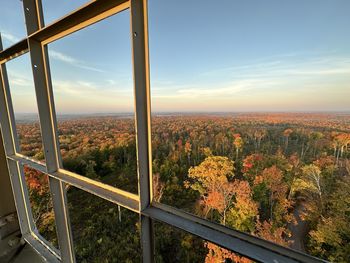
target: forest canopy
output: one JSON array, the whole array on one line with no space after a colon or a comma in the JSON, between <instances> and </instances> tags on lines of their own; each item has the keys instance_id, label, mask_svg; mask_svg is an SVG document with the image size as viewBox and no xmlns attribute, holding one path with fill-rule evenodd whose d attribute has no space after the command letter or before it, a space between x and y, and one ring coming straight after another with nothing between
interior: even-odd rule
<instances>
[{"instance_id":1,"label":"forest canopy","mask_svg":"<svg viewBox=\"0 0 350 263\"><path fill-rule=\"evenodd\" d=\"M220 115L198 114L156 116L152 117L152 144L154 191L154 200L186 211L231 228L334 262L349 262L350 258L350 194L350 116L345 114L331 114L272 113L268 114L224 114ZM110 117L70 119L58 122L58 129L61 153L65 169L137 194L136 151L134 120L129 118ZM75 244L76 254L80 262L101 262L101 257L107 262L120 262L121 258L128 262L139 261L139 223L136 215L117 206L108 206L105 201L69 186L68 197L73 234L76 228L78 235ZM159 223L156 228L156 262L251 262L250 260L188 234ZM46 179L39 173L25 167L26 179L38 229L55 245L57 245L54 223ZM38 122L29 122L17 124L22 153L44 162ZM129 247L127 256L113 245L116 240L122 244L125 238L130 241L122 247ZM105 225L109 231L103 231Z\"/></svg>"}]
</instances>

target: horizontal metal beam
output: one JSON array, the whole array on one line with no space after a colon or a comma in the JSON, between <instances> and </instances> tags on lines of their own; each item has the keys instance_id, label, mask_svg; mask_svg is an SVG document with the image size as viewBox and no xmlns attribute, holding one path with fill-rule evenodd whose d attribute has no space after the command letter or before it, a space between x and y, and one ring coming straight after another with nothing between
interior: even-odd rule
<instances>
[{"instance_id":1,"label":"horizontal metal beam","mask_svg":"<svg viewBox=\"0 0 350 263\"><path fill-rule=\"evenodd\" d=\"M24 39L7 48L0 52L0 64L19 56L27 52L28 52L28 44L27 39Z\"/></svg>"},{"instance_id":2,"label":"horizontal metal beam","mask_svg":"<svg viewBox=\"0 0 350 263\"><path fill-rule=\"evenodd\" d=\"M139 212L139 199L138 195L133 194L100 182L98 182L83 176L61 169L59 171L55 172L50 176L54 177L74 186L105 199L109 201L120 205L126 208L135 212Z\"/></svg>"},{"instance_id":3,"label":"horizontal metal beam","mask_svg":"<svg viewBox=\"0 0 350 263\"><path fill-rule=\"evenodd\" d=\"M58 171L50 173L47 172L45 164L35 161L29 158L26 158L18 154L6 157L11 160L16 161L23 165L26 165L34 169L46 174L51 177L58 179L64 182L95 195L114 203L115 203L135 212L139 212L139 199L138 195L116 188L111 186L88 178L69 171L63 169L59 169Z\"/></svg>"},{"instance_id":4,"label":"horizontal metal beam","mask_svg":"<svg viewBox=\"0 0 350 263\"><path fill-rule=\"evenodd\" d=\"M91 2L71 13L59 20L35 32L28 37L30 38L43 43L44 45L63 37L74 32L99 21L107 17L122 11L126 9L130 6L129 1L125 0L96 0Z\"/></svg>"},{"instance_id":5,"label":"horizontal metal beam","mask_svg":"<svg viewBox=\"0 0 350 263\"><path fill-rule=\"evenodd\" d=\"M129 7L129 0L96 0L91 2L51 24L33 33L28 37L39 41L43 41L43 44L47 44L64 36L70 34L87 26L97 22L107 17L122 11ZM24 38L13 45L0 52L0 64L17 57L27 52L28 52L28 39Z\"/></svg>"},{"instance_id":6,"label":"horizontal metal beam","mask_svg":"<svg viewBox=\"0 0 350 263\"><path fill-rule=\"evenodd\" d=\"M277 263L284 262L288 263L303 262L317 263L328 262L276 244L242 232L227 228L227 227L214 223L185 212L163 204L155 203L151 207L144 209L141 213L145 216L168 224L200 237L204 239L241 255L260 262L266 262ZM70 172L64 170L60 170L48 175L63 181L78 188L112 202L120 205L135 212L139 212L139 197L133 194ZM45 164L23 157L17 155L8 157L8 158L47 174Z\"/></svg>"},{"instance_id":7,"label":"horizontal metal beam","mask_svg":"<svg viewBox=\"0 0 350 263\"><path fill-rule=\"evenodd\" d=\"M37 242L41 243L42 246L49 250L51 254L52 254L57 258L61 260L62 260L61 256L61 252L55 247L54 247L52 243L44 238L39 232L36 228L35 231L32 231L31 235Z\"/></svg>"},{"instance_id":8,"label":"horizontal metal beam","mask_svg":"<svg viewBox=\"0 0 350 263\"><path fill-rule=\"evenodd\" d=\"M42 257L45 261L52 263L57 263L61 262L60 259L59 255L58 255L47 246L34 236L30 234L27 234L23 236L24 240Z\"/></svg>"},{"instance_id":9,"label":"horizontal metal beam","mask_svg":"<svg viewBox=\"0 0 350 263\"><path fill-rule=\"evenodd\" d=\"M276 244L259 238L242 232L231 229L226 227L195 216L185 212L163 204L156 203L153 206L142 211L142 214L193 234L213 243L251 259L256 261L270 263L291 263L302 262L313 263L328 262Z\"/></svg>"}]
</instances>

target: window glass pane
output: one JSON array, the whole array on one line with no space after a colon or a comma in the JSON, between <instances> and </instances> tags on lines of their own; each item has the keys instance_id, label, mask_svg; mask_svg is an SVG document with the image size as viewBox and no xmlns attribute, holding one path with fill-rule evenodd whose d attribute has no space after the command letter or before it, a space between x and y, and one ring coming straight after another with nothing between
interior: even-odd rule
<instances>
[{"instance_id":1,"label":"window glass pane","mask_svg":"<svg viewBox=\"0 0 350 263\"><path fill-rule=\"evenodd\" d=\"M42 141L40 127L38 111L36 99L34 83L31 66L30 57L28 53L27 53L6 63L14 113L15 113L15 117L16 127L20 145L20 153L40 161L44 161L44 157Z\"/></svg>"},{"instance_id":2,"label":"window glass pane","mask_svg":"<svg viewBox=\"0 0 350 263\"><path fill-rule=\"evenodd\" d=\"M350 18L345 10L349 8L349 2L340 0L320 3L297 1L282 2L276 1L221 1L218 6L209 1L186 1L186 9L176 1L149 0L149 27L152 105L152 140L154 184L156 201L171 205L232 228L332 261L349 259L350 253L347 245L350 233L345 226L350 224L347 208L345 189L349 188L350 175L348 170L350 153L347 149L350 136L350 90L348 84L350 80L350 36L344 31L350 24Z\"/></svg>"},{"instance_id":3,"label":"window glass pane","mask_svg":"<svg viewBox=\"0 0 350 263\"><path fill-rule=\"evenodd\" d=\"M39 234L52 244L54 247L58 248L58 243L56 231L55 216L54 218L53 204L49 186L49 178L47 175L40 172L27 166L23 166L26 184L28 188L29 194L29 198L31 206L34 222L38 230Z\"/></svg>"},{"instance_id":4,"label":"window glass pane","mask_svg":"<svg viewBox=\"0 0 350 263\"><path fill-rule=\"evenodd\" d=\"M74 246L77 262L140 262L140 257L139 218L138 214L132 212L115 204L90 194L86 192L70 186L67 194L68 198L69 212L73 235Z\"/></svg>"},{"instance_id":5,"label":"window glass pane","mask_svg":"<svg viewBox=\"0 0 350 263\"><path fill-rule=\"evenodd\" d=\"M186 232L163 223L155 222L155 262L160 263L171 263L179 262L194 263L227 262L252 263L252 261L228 250Z\"/></svg>"},{"instance_id":6,"label":"window glass pane","mask_svg":"<svg viewBox=\"0 0 350 263\"><path fill-rule=\"evenodd\" d=\"M68 36L53 43L49 44L49 54L58 123L59 138L64 168L91 178L132 192L137 193L136 153L135 138L134 111L131 57L130 28L130 15L128 9L89 27Z\"/></svg>"},{"instance_id":7,"label":"window glass pane","mask_svg":"<svg viewBox=\"0 0 350 263\"><path fill-rule=\"evenodd\" d=\"M22 1L4 0L1 1L0 20L0 31L4 49L9 47L26 37L26 29L23 9L23 5Z\"/></svg>"},{"instance_id":8,"label":"window glass pane","mask_svg":"<svg viewBox=\"0 0 350 263\"><path fill-rule=\"evenodd\" d=\"M43 0L42 1L43 10L45 23L47 25L63 17L84 5L89 2L91 1L87 0L83 0L65 1Z\"/></svg>"}]
</instances>

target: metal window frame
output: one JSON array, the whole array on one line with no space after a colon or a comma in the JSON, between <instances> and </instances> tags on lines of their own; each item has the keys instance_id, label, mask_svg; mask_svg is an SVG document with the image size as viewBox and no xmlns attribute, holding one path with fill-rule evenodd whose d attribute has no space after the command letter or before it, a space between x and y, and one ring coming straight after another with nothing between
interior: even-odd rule
<instances>
[{"instance_id":1,"label":"metal window frame","mask_svg":"<svg viewBox=\"0 0 350 263\"><path fill-rule=\"evenodd\" d=\"M44 26L41 0L23 0L23 6L25 16L28 36L7 49L3 50L0 39L0 121L6 154L10 172L13 191L22 233L26 241L30 244L45 258L50 262L75 262L75 258L65 190L67 184L71 185L104 199L122 206L139 214L141 225L141 242L143 262L154 262L154 238L153 219L185 231L258 262L327 262L311 256L229 228L209 221L169 206L153 202L152 183L151 116L148 35L148 15L147 0L94 0L47 26ZM128 8L131 14L131 35L133 60L134 94L137 158L137 166L139 194L136 195L65 170L62 166L57 131L57 124L48 57L47 44ZM6 62L27 52L30 53L45 156L46 164L41 163L19 153L19 148L11 97L6 70ZM23 164L48 175L54 206L60 252L56 250L41 237L36 230L30 208L28 194L24 181Z\"/></svg>"}]
</instances>

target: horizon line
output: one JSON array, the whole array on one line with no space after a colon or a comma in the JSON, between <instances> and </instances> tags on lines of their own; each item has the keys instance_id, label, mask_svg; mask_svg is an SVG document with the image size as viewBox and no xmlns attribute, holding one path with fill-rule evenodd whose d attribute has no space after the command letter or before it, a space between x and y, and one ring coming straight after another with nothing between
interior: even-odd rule
<instances>
[{"instance_id":1,"label":"horizon line","mask_svg":"<svg viewBox=\"0 0 350 263\"><path fill-rule=\"evenodd\" d=\"M332 113L341 113L350 114L350 110L258 110L256 111L155 111L151 112L151 115L156 114L238 114L244 114L257 113L261 114L272 113L311 113L309 114L318 113L325 113L323 114ZM122 115L132 115L136 113L133 111L129 111L111 112L105 111L107 112L74 112L56 113L57 116L72 115L113 115L117 114ZM39 115L38 112L18 112L14 115Z\"/></svg>"}]
</instances>

